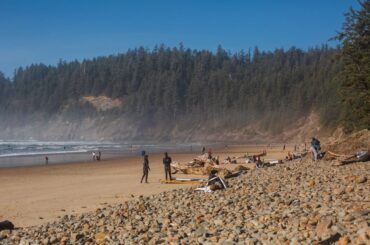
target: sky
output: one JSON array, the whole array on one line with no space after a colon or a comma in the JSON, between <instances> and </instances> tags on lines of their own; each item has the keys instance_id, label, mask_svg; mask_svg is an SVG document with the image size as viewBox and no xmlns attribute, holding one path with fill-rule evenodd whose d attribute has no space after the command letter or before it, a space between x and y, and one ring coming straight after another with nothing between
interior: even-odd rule
<instances>
[{"instance_id":1,"label":"sky","mask_svg":"<svg viewBox=\"0 0 370 245\"><path fill-rule=\"evenodd\" d=\"M15 69L36 63L54 65L60 60L81 60L100 56L121 53L140 46L151 49L157 44L164 44L171 47L178 46L181 42L186 48L215 50L220 45L233 53L242 49L247 50L256 46L263 50L273 50L277 48L287 49L293 46L304 49L322 44L337 45L336 41L327 41L340 30L344 21L344 14L352 5L356 10L359 6L356 0L191 0L70 0L0 0L0 70L8 77L12 77Z\"/></svg>"}]
</instances>

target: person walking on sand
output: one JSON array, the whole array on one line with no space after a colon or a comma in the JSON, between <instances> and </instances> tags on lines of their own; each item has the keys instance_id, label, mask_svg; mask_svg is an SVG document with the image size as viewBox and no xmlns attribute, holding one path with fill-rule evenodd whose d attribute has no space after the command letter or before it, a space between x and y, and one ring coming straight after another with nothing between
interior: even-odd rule
<instances>
[{"instance_id":1,"label":"person walking on sand","mask_svg":"<svg viewBox=\"0 0 370 245\"><path fill-rule=\"evenodd\" d=\"M48 156L45 156L45 164L48 165L48 160L49 160Z\"/></svg>"},{"instance_id":2,"label":"person walking on sand","mask_svg":"<svg viewBox=\"0 0 370 245\"><path fill-rule=\"evenodd\" d=\"M96 160L96 153L94 152L92 152L92 160Z\"/></svg>"},{"instance_id":3,"label":"person walking on sand","mask_svg":"<svg viewBox=\"0 0 370 245\"><path fill-rule=\"evenodd\" d=\"M170 165L172 161L171 157L169 157L167 152L164 153L165 157L163 159L164 168L165 172L165 177L167 181L169 176L169 180L172 180L171 171L171 165Z\"/></svg>"},{"instance_id":4,"label":"person walking on sand","mask_svg":"<svg viewBox=\"0 0 370 245\"><path fill-rule=\"evenodd\" d=\"M150 170L149 164L148 155L146 155L144 156L143 169L143 177L142 175L141 182L140 182L141 184L144 179L145 177L145 183L148 183L148 174Z\"/></svg>"}]
</instances>

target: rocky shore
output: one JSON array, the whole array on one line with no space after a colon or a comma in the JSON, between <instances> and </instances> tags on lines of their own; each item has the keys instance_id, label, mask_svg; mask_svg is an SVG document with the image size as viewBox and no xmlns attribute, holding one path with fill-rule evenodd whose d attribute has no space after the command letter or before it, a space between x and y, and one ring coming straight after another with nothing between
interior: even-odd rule
<instances>
[{"instance_id":1,"label":"rocky shore","mask_svg":"<svg viewBox=\"0 0 370 245\"><path fill-rule=\"evenodd\" d=\"M294 161L267 168L251 170L244 174L228 181L229 188L211 193L195 192L193 187L165 192L160 194L146 197L139 196L133 200L117 205L108 205L93 212L77 216L66 215L58 221L35 227L21 228L10 233L6 231L0 232L0 244L177 244L342 244L370 244L370 162L335 166L334 162L326 161L313 162L307 158L302 161Z\"/></svg>"}]
</instances>

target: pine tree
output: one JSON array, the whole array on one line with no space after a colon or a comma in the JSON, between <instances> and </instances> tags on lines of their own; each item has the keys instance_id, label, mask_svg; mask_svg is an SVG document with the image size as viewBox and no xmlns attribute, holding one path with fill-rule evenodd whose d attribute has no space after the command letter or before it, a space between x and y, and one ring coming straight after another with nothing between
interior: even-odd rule
<instances>
[{"instance_id":1,"label":"pine tree","mask_svg":"<svg viewBox=\"0 0 370 245\"><path fill-rule=\"evenodd\" d=\"M366 128L370 129L370 0L365 0L367 1L360 2L361 8L360 10L355 10L351 8L347 14L346 12L346 19L341 32L340 31L336 37L342 44L340 56L343 62L343 69L340 75L342 82L341 93L344 106L344 125L348 131Z\"/></svg>"}]
</instances>

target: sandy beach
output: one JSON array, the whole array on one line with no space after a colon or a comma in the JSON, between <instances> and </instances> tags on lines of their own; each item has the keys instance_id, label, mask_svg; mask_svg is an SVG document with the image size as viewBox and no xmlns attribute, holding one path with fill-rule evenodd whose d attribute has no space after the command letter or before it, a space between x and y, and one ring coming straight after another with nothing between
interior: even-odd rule
<instances>
[{"instance_id":1,"label":"sandy beach","mask_svg":"<svg viewBox=\"0 0 370 245\"><path fill-rule=\"evenodd\" d=\"M141 157L125 157L120 159L94 162L0 169L0 178L2 182L0 207L2 220L7 219L12 221L18 229L12 231L0 231L0 241L5 244L242 244L327 244L338 241L338 244L366 244L370 241L369 216L369 165L365 162L343 165L340 160L330 157L313 162L309 155L300 160L290 161L264 168L255 168L255 164L243 162L242 158L237 158L246 154L253 155L266 150L267 154L264 159L282 159L290 151L294 150L294 145L287 146L284 151L282 145L271 146L265 145L225 145L223 149L213 150L213 156L219 156L221 162L228 156L237 160L239 164L224 164L230 170L237 168L242 164L247 167L247 171L235 178L226 179L227 186L225 190L208 193L193 190L197 185L160 184L159 180L163 177L162 154L150 154L150 164L151 170L148 184L140 184L142 166ZM194 153L170 153L173 161L188 162L200 154ZM344 149L338 144L339 153ZM176 177L184 177L176 173Z\"/></svg>"},{"instance_id":2,"label":"sandy beach","mask_svg":"<svg viewBox=\"0 0 370 245\"><path fill-rule=\"evenodd\" d=\"M38 225L55 220L67 214L78 214L91 211L106 204L120 203L137 197L141 195L150 195L177 188L187 188L187 185L162 184L158 181L163 178L162 154L155 154L149 156L151 170L149 174L149 184L139 184L142 173L142 157L124 157L119 159L94 162L75 163L41 166L9 168L0 168L0 175L1 186L0 191L0 220L10 220L18 227L24 227ZM251 154L260 152L267 149L267 158L277 158L282 159L292 147L287 148L284 153L281 146L272 147L252 145L231 145L213 152L214 155L218 155L222 161L226 156L240 156L246 153ZM171 154L173 161L184 162L190 161L199 154L194 152L192 153L181 153ZM179 177L193 177L188 175L175 174Z\"/></svg>"}]
</instances>

